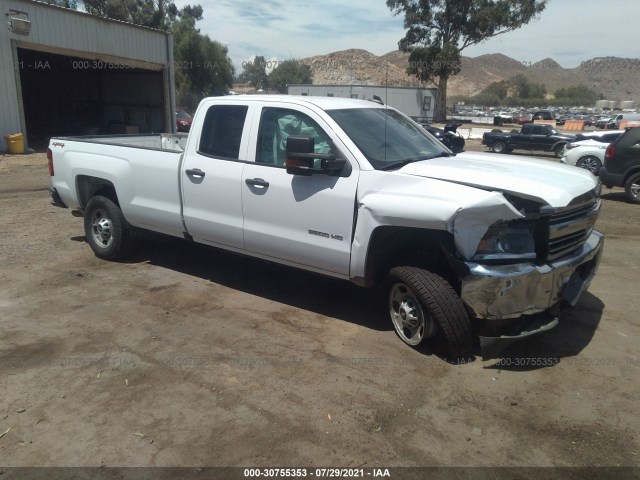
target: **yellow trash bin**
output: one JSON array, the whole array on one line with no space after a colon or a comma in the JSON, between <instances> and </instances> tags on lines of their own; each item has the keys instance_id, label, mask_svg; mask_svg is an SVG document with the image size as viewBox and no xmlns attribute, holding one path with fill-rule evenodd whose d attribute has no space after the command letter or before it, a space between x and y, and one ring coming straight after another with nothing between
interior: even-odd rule
<instances>
[{"instance_id":1,"label":"yellow trash bin","mask_svg":"<svg viewBox=\"0 0 640 480\"><path fill-rule=\"evenodd\" d=\"M9 153L14 154L20 154L24 153L25 149L24 144L24 138L21 132L16 134L6 135L4 138L7 144Z\"/></svg>"}]
</instances>

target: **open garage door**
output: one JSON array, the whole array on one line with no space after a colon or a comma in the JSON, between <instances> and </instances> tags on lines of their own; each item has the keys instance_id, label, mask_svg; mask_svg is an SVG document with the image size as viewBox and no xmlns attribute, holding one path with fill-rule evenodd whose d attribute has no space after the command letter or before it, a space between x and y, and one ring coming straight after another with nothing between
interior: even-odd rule
<instances>
[{"instance_id":1,"label":"open garage door","mask_svg":"<svg viewBox=\"0 0 640 480\"><path fill-rule=\"evenodd\" d=\"M128 61L104 61L50 53L18 47L18 64L26 133L30 147L40 149L47 146L50 136L140 133L158 133L172 130L165 124L166 114L163 70L143 69Z\"/></svg>"}]
</instances>

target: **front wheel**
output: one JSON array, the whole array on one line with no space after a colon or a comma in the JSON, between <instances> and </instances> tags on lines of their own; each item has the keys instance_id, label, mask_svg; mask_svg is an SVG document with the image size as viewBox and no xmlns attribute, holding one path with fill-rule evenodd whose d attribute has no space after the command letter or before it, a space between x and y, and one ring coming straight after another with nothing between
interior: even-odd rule
<instances>
[{"instance_id":1,"label":"front wheel","mask_svg":"<svg viewBox=\"0 0 640 480\"><path fill-rule=\"evenodd\" d=\"M555 147L554 152L555 157L557 158L561 158L564 150L564 143L563 145L559 145Z\"/></svg>"},{"instance_id":2,"label":"front wheel","mask_svg":"<svg viewBox=\"0 0 640 480\"><path fill-rule=\"evenodd\" d=\"M397 334L406 344L415 347L439 336L443 342L447 355L453 358L457 358L468 352L472 346L472 333L468 315L459 297L447 281L434 273L415 267L396 267L389 272L389 309L391 318Z\"/></svg>"},{"instance_id":3,"label":"front wheel","mask_svg":"<svg viewBox=\"0 0 640 480\"><path fill-rule=\"evenodd\" d=\"M588 170L595 175L598 175L600 169L602 165L600 161L597 157L593 156L586 156L581 158L576 162L576 166Z\"/></svg>"},{"instance_id":4,"label":"front wheel","mask_svg":"<svg viewBox=\"0 0 640 480\"><path fill-rule=\"evenodd\" d=\"M135 245L135 229L127 222L118 206L113 201L106 197L98 195L91 198L87 204L84 214L84 226L86 239L96 256L103 259L114 260L128 256L132 251Z\"/></svg>"},{"instance_id":5,"label":"front wheel","mask_svg":"<svg viewBox=\"0 0 640 480\"><path fill-rule=\"evenodd\" d=\"M492 146L492 151L496 153L506 153L508 150L507 146L504 142L500 141L496 141Z\"/></svg>"},{"instance_id":6,"label":"front wheel","mask_svg":"<svg viewBox=\"0 0 640 480\"><path fill-rule=\"evenodd\" d=\"M640 173L636 173L629 178L625 184L625 194L628 202L636 204L640 204Z\"/></svg>"}]
</instances>

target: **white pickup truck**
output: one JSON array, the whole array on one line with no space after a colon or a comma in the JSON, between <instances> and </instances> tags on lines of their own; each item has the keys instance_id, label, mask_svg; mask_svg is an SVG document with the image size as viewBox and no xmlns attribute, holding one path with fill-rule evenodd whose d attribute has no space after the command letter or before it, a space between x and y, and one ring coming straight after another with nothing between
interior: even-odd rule
<instances>
[{"instance_id":1,"label":"white pickup truck","mask_svg":"<svg viewBox=\"0 0 640 480\"><path fill-rule=\"evenodd\" d=\"M452 153L417 124L394 109L373 102L348 99L283 96L236 96L204 99L199 105L188 138L151 136L51 138L48 154L53 203L84 217L86 240L99 258L116 259L132 253L138 232L147 229L347 280L362 286L385 285L391 320L399 337L411 347L435 340L449 357L457 357L471 352L477 335L484 354L512 341L545 331L556 325L562 304L575 305L597 270L604 238L594 227L600 205L598 180L589 172L547 161L500 156L487 153Z\"/></svg>"}]
</instances>

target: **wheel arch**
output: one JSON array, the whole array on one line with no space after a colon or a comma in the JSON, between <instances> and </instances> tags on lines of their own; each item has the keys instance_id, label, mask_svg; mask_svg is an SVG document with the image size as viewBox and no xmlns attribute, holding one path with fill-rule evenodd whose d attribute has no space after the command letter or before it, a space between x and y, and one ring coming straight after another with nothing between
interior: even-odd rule
<instances>
[{"instance_id":1,"label":"wheel arch","mask_svg":"<svg viewBox=\"0 0 640 480\"><path fill-rule=\"evenodd\" d=\"M115 186L110 180L102 178L86 175L78 175L76 178L76 185L80 207L84 209L91 198L97 195L101 195L113 201L116 205L120 206Z\"/></svg>"},{"instance_id":2,"label":"wheel arch","mask_svg":"<svg viewBox=\"0 0 640 480\"><path fill-rule=\"evenodd\" d=\"M459 276L455 273L453 257L454 247L452 234L446 231L407 227L379 226L372 232L366 255L365 274L365 285L382 284L390 269L397 266L412 266L426 269L441 276L449 282L459 294L460 288Z\"/></svg>"},{"instance_id":3,"label":"wheel arch","mask_svg":"<svg viewBox=\"0 0 640 480\"><path fill-rule=\"evenodd\" d=\"M569 141L565 140L559 140L561 141L556 141L552 146L550 150L551 151L555 152L556 149L561 146L562 147L564 148L565 145L569 143Z\"/></svg>"},{"instance_id":4,"label":"wheel arch","mask_svg":"<svg viewBox=\"0 0 640 480\"><path fill-rule=\"evenodd\" d=\"M623 188L629 179L629 178L636 174L640 173L640 165L636 165L638 166L633 166L626 171L628 172L625 172L624 177L622 184Z\"/></svg>"}]
</instances>

